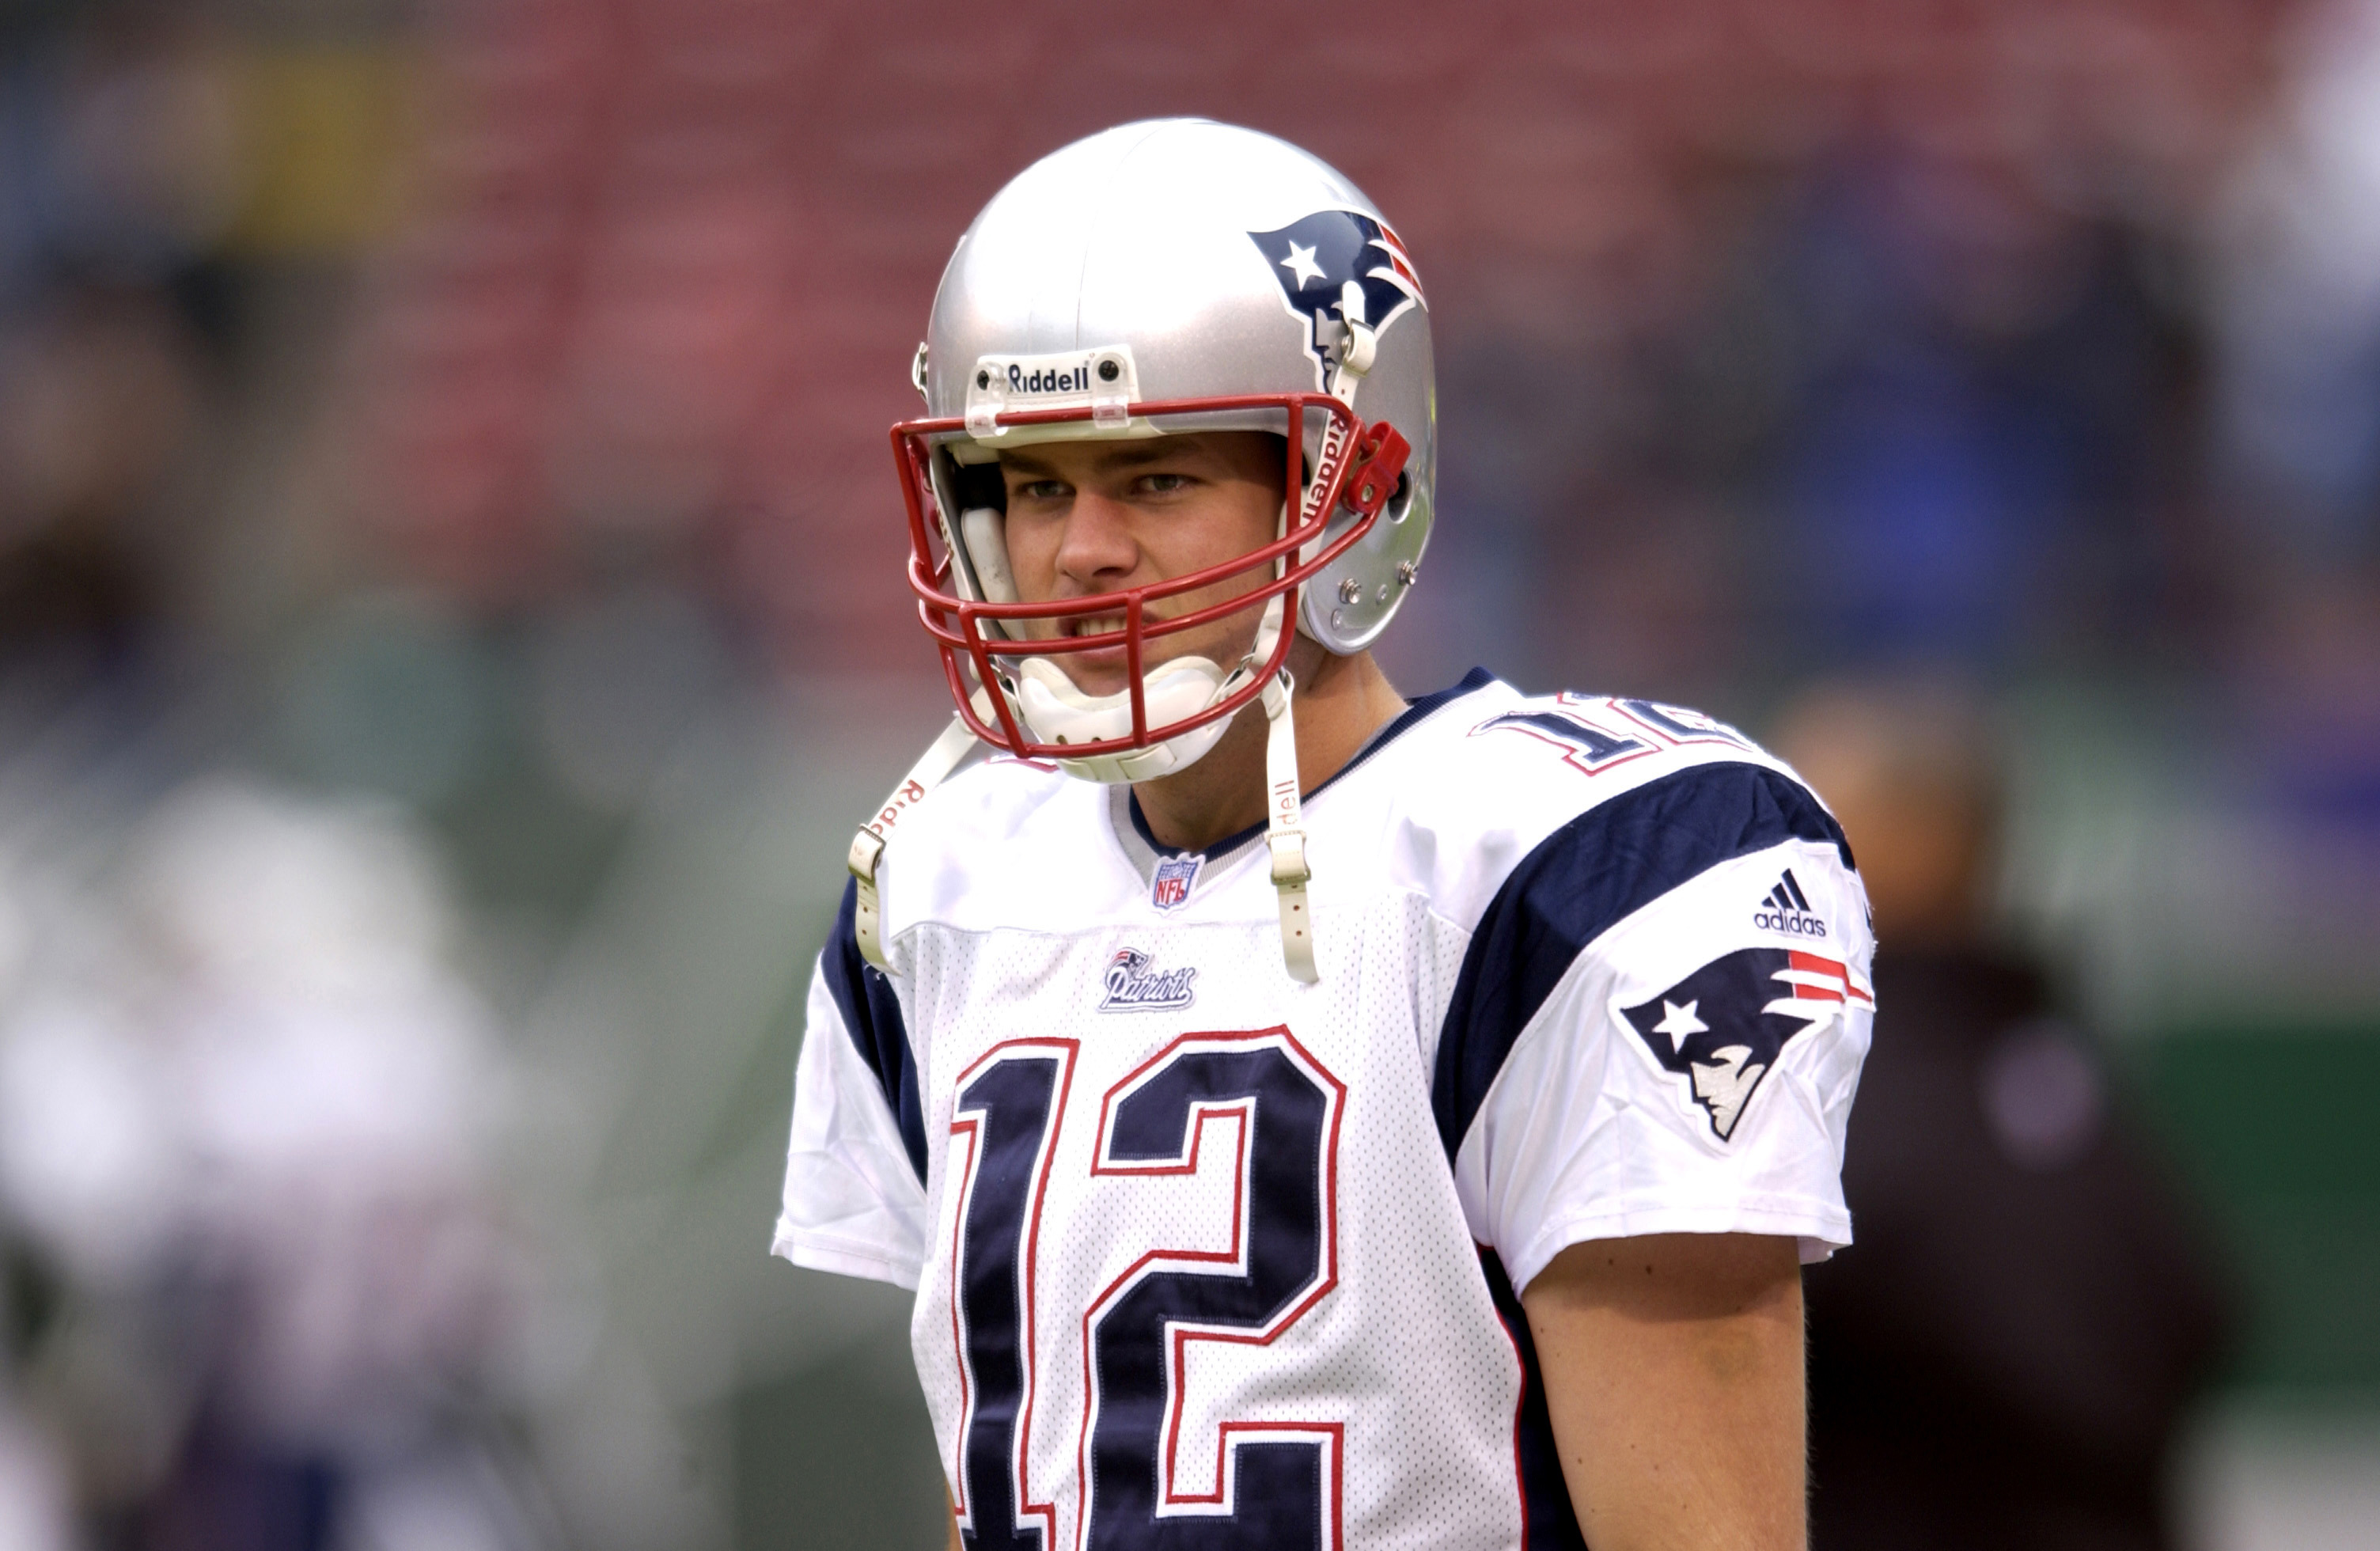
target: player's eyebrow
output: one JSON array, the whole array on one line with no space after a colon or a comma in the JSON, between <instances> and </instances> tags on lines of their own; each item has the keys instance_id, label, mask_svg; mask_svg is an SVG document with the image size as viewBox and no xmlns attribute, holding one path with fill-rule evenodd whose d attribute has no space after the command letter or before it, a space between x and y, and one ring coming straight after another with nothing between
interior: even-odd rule
<instances>
[{"instance_id":1,"label":"player's eyebrow","mask_svg":"<svg viewBox=\"0 0 2380 1551\"><path fill-rule=\"evenodd\" d=\"M1134 468L1180 458L1196 458L1206 455L1206 448L1175 436L1123 443L1102 453L1095 462L1094 473L1105 473ZM1057 468L1025 450L1003 451L999 454L1002 467L1027 479L1062 478Z\"/></svg>"}]
</instances>

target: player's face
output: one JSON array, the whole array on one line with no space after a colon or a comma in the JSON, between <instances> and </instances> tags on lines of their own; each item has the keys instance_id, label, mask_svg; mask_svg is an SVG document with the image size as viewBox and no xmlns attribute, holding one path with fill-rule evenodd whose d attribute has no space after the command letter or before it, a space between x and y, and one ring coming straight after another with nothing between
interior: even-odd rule
<instances>
[{"instance_id":1,"label":"player's face","mask_svg":"<svg viewBox=\"0 0 2380 1551\"><path fill-rule=\"evenodd\" d=\"M1063 601L1164 581L1242 556L1273 539L1284 498L1285 446L1281 438L1258 432L1206 432L1128 442L1095 441L1033 445L1000 454L1007 495L1006 546L1019 597L1026 602ZM1251 607L1202 626L1149 640L1143 667L1182 656L1202 656L1228 667L1250 649L1262 609ZM1095 652L1059 654L1054 658L1086 694L1112 694L1127 687L1124 651L1119 647ZM1269 578L1272 567L1263 564L1204 588L1155 601L1147 612L1151 622L1173 618L1254 589ZM1123 628L1122 614L1030 624L1033 638L1085 636Z\"/></svg>"}]
</instances>

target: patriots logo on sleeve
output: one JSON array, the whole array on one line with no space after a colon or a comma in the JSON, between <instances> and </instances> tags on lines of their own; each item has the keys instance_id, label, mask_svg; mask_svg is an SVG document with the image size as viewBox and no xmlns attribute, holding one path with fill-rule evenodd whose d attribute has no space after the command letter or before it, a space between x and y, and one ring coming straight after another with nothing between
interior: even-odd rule
<instances>
[{"instance_id":1,"label":"patriots logo on sleeve","mask_svg":"<svg viewBox=\"0 0 2380 1551\"><path fill-rule=\"evenodd\" d=\"M1355 212L1333 209L1316 212L1281 229L1248 234L1269 263L1292 315L1306 320L1308 348L1320 367L1329 365L1327 347L1342 321L1364 323L1378 333L1409 308L1426 305L1417 275L1400 238L1381 223Z\"/></svg>"},{"instance_id":2,"label":"patriots logo on sleeve","mask_svg":"<svg viewBox=\"0 0 2380 1551\"><path fill-rule=\"evenodd\" d=\"M1693 1098L1706 1112L1714 1134L1723 1142L1730 1139L1754 1095L1788 1041L1832 1021L1850 1005L1873 1007L1873 996L1842 963L1818 954L1783 949L1744 949L1712 961L1658 996L1622 1012L1661 1068L1690 1079Z\"/></svg>"}]
</instances>

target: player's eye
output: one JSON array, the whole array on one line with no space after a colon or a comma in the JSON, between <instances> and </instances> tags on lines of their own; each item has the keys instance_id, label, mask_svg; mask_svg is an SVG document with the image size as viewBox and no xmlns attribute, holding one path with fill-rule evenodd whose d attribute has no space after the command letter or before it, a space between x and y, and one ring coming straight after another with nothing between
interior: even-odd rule
<instances>
[{"instance_id":1,"label":"player's eye","mask_svg":"<svg viewBox=\"0 0 2380 1551\"><path fill-rule=\"evenodd\" d=\"M1054 479L1040 479L1026 482L1014 492L1014 499L1042 502L1064 500L1070 492L1069 487L1062 481Z\"/></svg>"},{"instance_id":2,"label":"player's eye","mask_svg":"<svg viewBox=\"0 0 2380 1551\"><path fill-rule=\"evenodd\" d=\"M1139 483L1143 492L1152 494L1171 494L1188 488L1194 481L1189 476L1177 473L1153 473L1142 476Z\"/></svg>"}]
</instances>

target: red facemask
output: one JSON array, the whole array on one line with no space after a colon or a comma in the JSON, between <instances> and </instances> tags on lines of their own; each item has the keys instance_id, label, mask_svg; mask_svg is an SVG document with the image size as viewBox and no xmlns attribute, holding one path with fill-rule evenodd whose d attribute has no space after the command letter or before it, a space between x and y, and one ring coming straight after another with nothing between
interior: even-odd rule
<instances>
[{"instance_id":1,"label":"red facemask","mask_svg":"<svg viewBox=\"0 0 2380 1551\"><path fill-rule=\"evenodd\" d=\"M1127 419L1263 410L1279 411L1284 427L1304 427L1309 416L1324 417L1312 480L1304 479L1303 437L1288 437L1283 480L1284 510L1295 514L1280 538L1247 553L1180 576L1115 592L1038 603L992 601L966 596L950 547L958 515L945 511L933 477L936 443L969 432L962 418L921 419L895 424L890 433L906 500L912 552L908 577L926 632L935 640L959 714L978 739L1019 758L1078 758L1147 748L1235 713L1260 695L1286 660L1294 628L1281 628L1261 670L1199 713L1150 726L1144 677L1151 641L1281 599L1285 620L1295 621L1302 585L1366 537L1394 492L1411 447L1386 421L1366 425L1338 398L1318 393L1210 397L1131 404ZM1031 736L1009 692L1015 660L1119 648L1124 651L1131 717L1130 734L1095 742L1054 745ZM1151 605L1262 570L1265 578L1252 589L1173 618L1152 620ZM1104 615L1122 615L1123 628L1084 636L1021 640L1011 628L1036 622L1053 624ZM1000 429L1108 420L1110 417L1084 407L1002 412L994 422ZM1330 521L1343 505L1356 519L1324 542ZM978 688L988 688L989 722L973 698Z\"/></svg>"}]
</instances>

